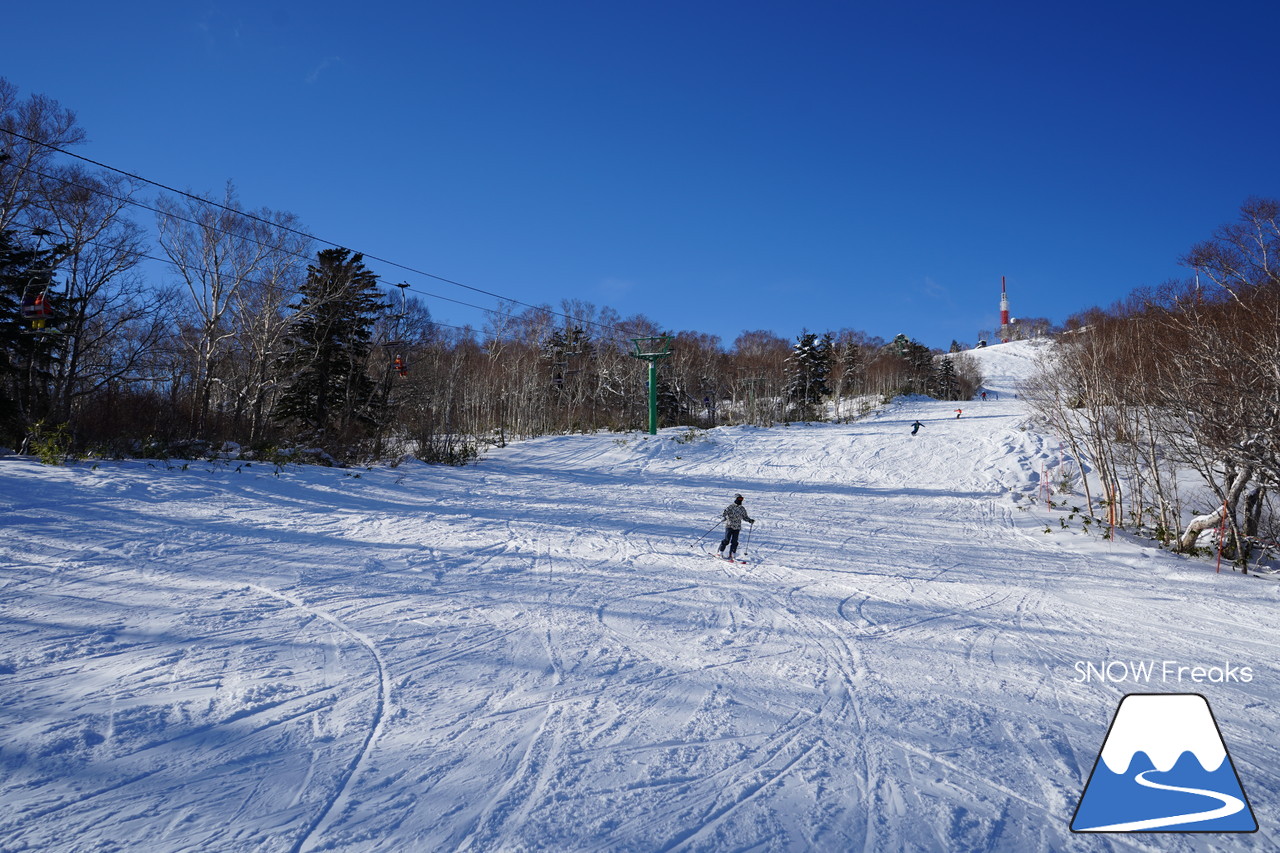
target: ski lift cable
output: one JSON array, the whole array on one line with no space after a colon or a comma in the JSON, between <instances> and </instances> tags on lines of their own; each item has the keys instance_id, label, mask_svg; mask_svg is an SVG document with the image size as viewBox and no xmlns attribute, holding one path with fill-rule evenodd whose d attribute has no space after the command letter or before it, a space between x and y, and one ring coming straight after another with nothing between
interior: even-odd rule
<instances>
[{"instance_id":1,"label":"ski lift cable","mask_svg":"<svg viewBox=\"0 0 1280 853\"><path fill-rule=\"evenodd\" d=\"M489 309L437 294L426 293L430 297L485 311L493 311ZM434 326L449 328L461 331L475 331L471 328L448 323L432 319L423 321ZM131 252L132 256L160 263L171 263L171 261L141 252ZM259 280L253 282L266 289L278 292L287 290L282 285ZM86 240L83 245L102 246L108 247L110 245L91 240ZM209 274L213 274L210 270L200 267L193 266L189 267L194 271Z\"/></svg>"},{"instance_id":2,"label":"ski lift cable","mask_svg":"<svg viewBox=\"0 0 1280 853\"><path fill-rule=\"evenodd\" d=\"M496 310L438 294L420 290L415 291L432 298L491 313L498 313ZM132 256L164 264L172 264L172 259L161 258L142 252L131 252ZM261 280L250 280L262 287L277 292L288 290L281 285ZM467 331L468 327L454 325L432 319L427 321L435 325ZM195 272L212 275L214 271L191 264L190 269ZM100 246L109 247L109 245L93 240L85 240L84 245ZM499 315L509 317L510 315Z\"/></svg>"},{"instance_id":3,"label":"ski lift cable","mask_svg":"<svg viewBox=\"0 0 1280 853\"><path fill-rule=\"evenodd\" d=\"M163 210L141 201L117 195L99 187L90 186L59 176L32 169L31 173L48 180L58 181L65 185L97 194L122 204L141 208L160 216L249 242L255 245L276 250L287 256L311 263L315 260L312 255L285 249L248 235L234 233L228 229L209 223L203 223L175 212ZM487 311L492 310L423 291L415 291L431 297L456 302L461 305ZM149 260L157 260L163 263L172 263L172 259L157 259L141 253L133 253L138 257L143 257ZM374 274L381 283L389 281L385 276ZM49 236L57 236L52 232L37 229L34 233L42 231ZM407 283L397 283L393 286L411 288ZM92 241L85 241L87 245L103 245ZM210 272L196 267L191 267L199 271Z\"/></svg>"},{"instance_id":4,"label":"ski lift cable","mask_svg":"<svg viewBox=\"0 0 1280 853\"><path fill-rule=\"evenodd\" d=\"M99 188L83 185L65 178L33 170L33 174L51 180L59 181L68 186L99 194L118 202L138 207L172 219L229 236L234 236L263 247L280 248L246 235L237 235L228 230L157 208L142 202L118 196ZM434 299L438 299L485 312L498 313L496 309L489 308L420 289L416 289L404 281L393 285ZM162 259L140 252L132 252L133 256L171 265L173 259ZM313 259L311 255L281 249L283 254L311 263ZM194 271L212 274L211 270L191 265ZM375 274L375 278L382 283L390 282L385 276ZM86 245L106 245L92 240L85 240ZM258 282L266 287L277 287L263 282ZM402 291L402 316L405 311ZM499 316L511 317L507 314ZM451 328L465 328L455 326Z\"/></svg>"},{"instance_id":5,"label":"ski lift cable","mask_svg":"<svg viewBox=\"0 0 1280 853\"><path fill-rule=\"evenodd\" d=\"M137 200L119 196L99 187L85 185L61 176L52 175L33 169L32 173L49 180L59 181L65 185L100 195L125 205L135 206L159 215L229 236L235 236L260 246L270 245L247 235L236 235L224 228L194 220L176 213L162 210ZM475 304L416 287L404 282L396 282L391 285L402 289L402 311L396 318L407 316L404 300L404 290L417 294L481 311L503 319L512 319L514 311L507 311ZM577 322L583 322L623 334L631 334L620 328L570 316L553 310L545 306L529 306L525 303L515 303ZM173 264L172 259L160 258L141 252L130 252L132 256L165 264ZM310 263L315 259L310 255L274 247L286 255ZM434 320L428 320L434 325L469 332L471 328ZM375 278L385 285L391 282L386 276L375 274ZM191 195L194 200L220 207L217 203ZM111 246L97 241L85 240L84 245ZM260 286L278 290L279 286L259 281ZM192 266L194 271L212 274L208 269ZM234 213L244 213L230 208L225 208ZM242 214L251 218L258 219L250 214Z\"/></svg>"},{"instance_id":6,"label":"ski lift cable","mask_svg":"<svg viewBox=\"0 0 1280 853\"><path fill-rule=\"evenodd\" d=\"M508 320L515 315L511 312L503 313L494 308L489 308L428 291L417 289L404 283L396 283L396 287L403 287L410 292L419 293L432 298L479 310ZM457 325L433 319L423 321L437 327L453 329L462 332L475 332L474 327ZM171 259L161 258L142 252L130 252L132 256L159 263L168 264L172 263ZM287 289L281 285L267 281L248 279L261 287L277 292L281 292ZM84 245L112 248L109 244L94 240L84 240ZM202 267L191 265L190 270L211 275L212 271ZM405 315L392 315L398 317Z\"/></svg>"},{"instance_id":7,"label":"ski lift cable","mask_svg":"<svg viewBox=\"0 0 1280 853\"><path fill-rule=\"evenodd\" d=\"M154 186L163 190L290 233L336 248L350 248L303 231L275 223L251 213L233 208L145 177L72 152L58 146L30 137L9 128L0 128L10 135L132 179ZM359 252L364 257L409 272L500 300L535 310L549 310L544 307L525 302L406 265L369 253ZM550 310L554 315L577 322L581 322L624 335L629 334L624 329Z\"/></svg>"}]
</instances>

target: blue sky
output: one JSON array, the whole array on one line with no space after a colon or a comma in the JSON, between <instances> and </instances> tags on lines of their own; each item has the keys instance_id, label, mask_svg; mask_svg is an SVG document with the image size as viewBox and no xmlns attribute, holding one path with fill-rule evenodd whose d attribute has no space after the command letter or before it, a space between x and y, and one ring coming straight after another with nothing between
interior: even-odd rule
<instances>
[{"instance_id":1,"label":"blue sky","mask_svg":"<svg viewBox=\"0 0 1280 853\"><path fill-rule=\"evenodd\" d=\"M1274 44L1280 9L1275 2L1074 2L1070 3L842 2L317 2L19 3L7 8L1 74L27 94L44 93L77 112L90 140L77 153L185 190L218 193L232 179L245 207L291 211L318 237L528 303L579 299L650 317L668 329L716 333L728 346L743 329L769 329L783 336L848 327L889 338L900 332L940 348L996 324L1000 277L1007 276L1013 315L1064 317L1187 272L1177 258L1236 214L1248 195L1280 197ZM376 272L426 291L490 306L483 296L371 262ZM425 297L437 321L480 325L481 312Z\"/></svg>"}]
</instances>

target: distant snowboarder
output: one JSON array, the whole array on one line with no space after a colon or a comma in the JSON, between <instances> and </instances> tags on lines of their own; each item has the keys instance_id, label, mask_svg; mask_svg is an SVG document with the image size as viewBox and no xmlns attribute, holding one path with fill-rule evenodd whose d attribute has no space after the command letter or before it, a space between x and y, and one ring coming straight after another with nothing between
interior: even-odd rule
<instances>
[{"instance_id":1,"label":"distant snowboarder","mask_svg":"<svg viewBox=\"0 0 1280 853\"><path fill-rule=\"evenodd\" d=\"M717 550L719 556L724 557L724 548L729 545L728 559L734 559L738 546L741 527L743 520L754 525L754 519L750 518L743 505L744 498L741 494L737 494L733 503L724 509L721 516L725 521L725 535Z\"/></svg>"},{"instance_id":2,"label":"distant snowboarder","mask_svg":"<svg viewBox=\"0 0 1280 853\"><path fill-rule=\"evenodd\" d=\"M956 409L956 419L960 418L962 413L962 409Z\"/></svg>"},{"instance_id":3,"label":"distant snowboarder","mask_svg":"<svg viewBox=\"0 0 1280 853\"><path fill-rule=\"evenodd\" d=\"M912 424L912 431L911 433L913 436L917 434L919 429L924 425L918 420Z\"/></svg>"}]
</instances>

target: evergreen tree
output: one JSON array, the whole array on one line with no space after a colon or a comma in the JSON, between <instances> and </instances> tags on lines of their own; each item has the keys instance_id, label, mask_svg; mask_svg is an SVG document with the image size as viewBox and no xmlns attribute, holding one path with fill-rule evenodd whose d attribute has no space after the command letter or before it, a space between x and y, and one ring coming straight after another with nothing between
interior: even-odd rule
<instances>
[{"instance_id":1,"label":"evergreen tree","mask_svg":"<svg viewBox=\"0 0 1280 853\"><path fill-rule=\"evenodd\" d=\"M942 400L950 400L963 399L960 395L960 385L952 358L942 357L937 360L929 382L929 395Z\"/></svg>"},{"instance_id":2,"label":"evergreen tree","mask_svg":"<svg viewBox=\"0 0 1280 853\"><path fill-rule=\"evenodd\" d=\"M0 231L0 441L15 445L21 442L29 426L47 415L51 389L57 362L55 351L60 348L58 334L51 329L47 334L36 335L31 321L22 316L23 297L37 294L49 298L56 311L56 298L48 291L53 283L54 265L59 254L57 250L38 250L22 246L11 231Z\"/></svg>"},{"instance_id":3,"label":"evergreen tree","mask_svg":"<svg viewBox=\"0 0 1280 853\"><path fill-rule=\"evenodd\" d=\"M811 419L816 408L831 392L829 383L833 348L832 336L828 333L820 338L812 333L806 332L798 337L789 360L791 364L791 376L787 390L788 399L801 419Z\"/></svg>"},{"instance_id":4,"label":"evergreen tree","mask_svg":"<svg viewBox=\"0 0 1280 853\"><path fill-rule=\"evenodd\" d=\"M340 248L319 251L316 264L310 265L298 304L290 306L295 312L279 364L285 376L285 387L272 413L277 422L299 426L308 438L334 437L341 441L350 440L377 423L380 414L376 384L365 369L372 345L372 331L377 315L387 307L377 285L376 276L364 266L362 256Z\"/></svg>"},{"instance_id":5,"label":"evergreen tree","mask_svg":"<svg viewBox=\"0 0 1280 853\"><path fill-rule=\"evenodd\" d=\"M934 373L933 354L927 347L909 338L904 334L898 334L889 345L888 349L901 363L900 374L904 382L901 392L917 394L932 394L931 381Z\"/></svg>"},{"instance_id":6,"label":"evergreen tree","mask_svg":"<svg viewBox=\"0 0 1280 853\"><path fill-rule=\"evenodd\" d=\"M823 334L817 343L817 350L815 356L815 383L818 387L821 397L825 398L832 394L831 379L836 349L832 334L828 332Z\"/></svg>"}]
</instances>

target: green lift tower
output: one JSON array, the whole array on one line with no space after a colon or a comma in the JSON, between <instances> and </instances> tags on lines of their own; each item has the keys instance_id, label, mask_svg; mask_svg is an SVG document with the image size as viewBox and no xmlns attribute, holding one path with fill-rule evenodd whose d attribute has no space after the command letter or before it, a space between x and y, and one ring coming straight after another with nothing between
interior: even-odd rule
<instances>
[{"instance_id":1,"label":"green lift tower","mask_svg":"<svg viewBox=\"0 0 1280 853\"><path fill-rule=\"evenodd\" d=\"M649 410L648 433L656 436L658 419L657 408L657 365L660 360L670 355L671 337L666 335L631 339L635 349L631 356L648 362L648 396Z\"/></svg>"}]
</instances>

